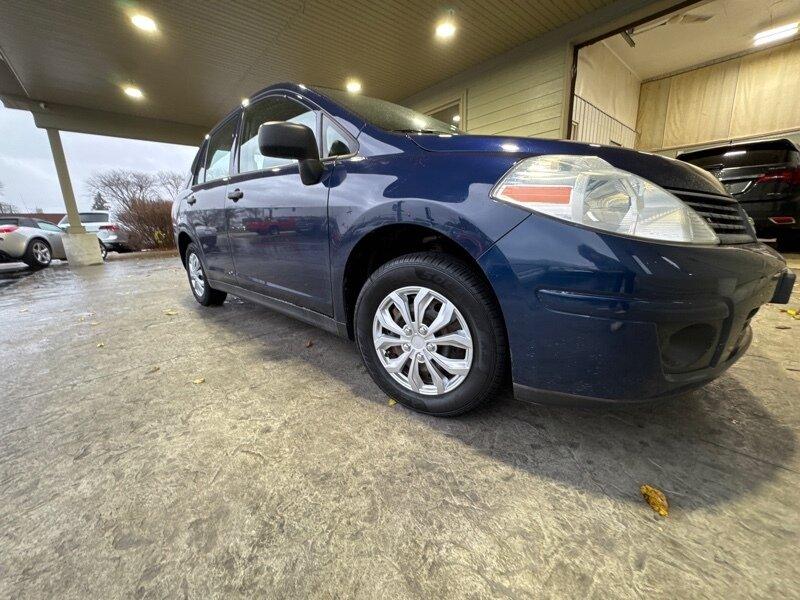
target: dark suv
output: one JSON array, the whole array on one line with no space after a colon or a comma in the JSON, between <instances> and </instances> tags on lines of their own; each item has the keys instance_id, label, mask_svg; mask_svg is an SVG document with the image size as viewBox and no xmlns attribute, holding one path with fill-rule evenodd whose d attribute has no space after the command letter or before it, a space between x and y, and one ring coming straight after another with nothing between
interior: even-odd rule
<instances>
[{"instance_id":1,"label":"dark suv","mask_svg":"<svg viewBox=\"0 0 800 600\"><path fill-rule=\"evenodd\" d=\"M795 278L777 253L757 241L741 207L708 172L684 162L620 148L545 139L467 135L450 124L387 102L332 90L283 83L263 90L226 116L201 145L189 180L173 206L175 236L195 299L204 306L222 304L229 292L355 340L367 370L387 395L416 410L443 416L459 414L480 404L511 378L516 396L542 402L639 401L673 395L716 378L745 352L751 340L750 321L764 302L787 302Z\"/></svg>"},{"instance_id":2,"label":"dark suv","mask_svg":"<svg viewBox=\"0 0 800 600\"><path fill-rule=\"evenodd\" d=\"M762 238L777 238L780 246L787 246L800 240L800 148L789 139L777 139L710 148L679 154L679 159L703 168L709 171L720 180L730 194L740 202L754 223L757 234Z\"/></svg>"}]
</instances>

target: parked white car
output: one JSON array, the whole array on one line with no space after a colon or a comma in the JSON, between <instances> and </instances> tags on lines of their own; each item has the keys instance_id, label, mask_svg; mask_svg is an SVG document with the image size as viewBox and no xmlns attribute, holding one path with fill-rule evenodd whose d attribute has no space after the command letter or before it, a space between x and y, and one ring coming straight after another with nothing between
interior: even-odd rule
<instances>
[{"instance_id":1,"label":"parked white car","mask_svg":"<svg viewBox=\"0 0 800 600\"><path fill-rule=\"evenodd\" d=\"M128 233L122 226L112 220L111 214L107 211L93 211L89 212L79 212L81 222L87 232L95 233L103 246L108 251L127 252L131 251ZM65 232L69 230L68 216L64 216L58 224Z\"/></svg>"}]
</instances>

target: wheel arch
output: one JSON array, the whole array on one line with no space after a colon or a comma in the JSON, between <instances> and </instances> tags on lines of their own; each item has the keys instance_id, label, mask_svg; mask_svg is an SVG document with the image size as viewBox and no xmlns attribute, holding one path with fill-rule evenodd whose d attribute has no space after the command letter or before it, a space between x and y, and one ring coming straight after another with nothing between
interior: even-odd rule
<instances>
[{"instance_id":1,"label":"wheel arch","mask_svg":"<svg viewBox=\"0 0 800 600\"><path fill-rule=\"evenodd\" d=\"M188 245L194 241L190 235L186 230L181 230L178 235L177 242L180 258L183 265L186 266L186 252Z\"/></svg>"},{"instance_id":2,"label":"wheel arch","mask_svg":"<svg viewBox=\"0 0 800 600\"><path fill-rule=\"evenodd\" d=\"M438 230L418 224L396 223L376 228L363 236L352 248L345 264L341 284L341 292L344 308L348 338L354 339L354 316L356 301L360 292L370 275L379 267L389 261L404 255L419 252L439 252L455 257L469 266L484 282L498 307L500 306L492 286L476 258L460 243Z\"/></svg>"}]
</instances>

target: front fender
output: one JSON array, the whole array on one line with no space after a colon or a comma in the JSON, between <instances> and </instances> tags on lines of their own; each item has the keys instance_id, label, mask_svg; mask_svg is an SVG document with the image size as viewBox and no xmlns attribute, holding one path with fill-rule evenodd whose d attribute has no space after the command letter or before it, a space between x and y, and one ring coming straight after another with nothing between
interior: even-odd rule
<instances>
[{"instance_id":1,"label":"front fender","mask_svg":"<svg viewBox=\"0 0 800 600\"><path fill-rule=\"evenodd\" d=\"M329 211L332 285L334 292L334 304L337 317L344 314L343 280L348 258L356 245L365 236L383 227L400 224L424 227L441 234L455 242L476 260L499 239L529 215L525 210L490 199L489 194L496 182L513 164L515 157L495 154L470 154L426 153L422 152L345 160L338 163L330 179Z\"/></svg>"}]
</instances>

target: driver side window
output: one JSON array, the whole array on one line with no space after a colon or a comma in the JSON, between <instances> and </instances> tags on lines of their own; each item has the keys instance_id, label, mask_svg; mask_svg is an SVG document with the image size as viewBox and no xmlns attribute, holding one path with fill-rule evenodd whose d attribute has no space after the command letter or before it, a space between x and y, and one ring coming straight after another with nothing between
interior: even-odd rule
<instances>
[{"instance_id":1,"label":"driver side window","mask_svg":"<svg viewBox=\"0 0 800 600\"><path fill-rule=\"evenodd\" d=\"M243 122L242 141L239 152L239 172L244 173L268 169L289 163L285 158L268 157L261 154L258 145L258 130L261 124L271 121L284 121L306 125L317 135L317 112L289 98L282 96L270 96L247 107Z\"/></svg>"}]
</instances>

